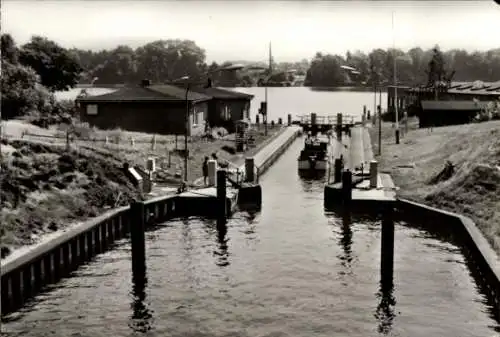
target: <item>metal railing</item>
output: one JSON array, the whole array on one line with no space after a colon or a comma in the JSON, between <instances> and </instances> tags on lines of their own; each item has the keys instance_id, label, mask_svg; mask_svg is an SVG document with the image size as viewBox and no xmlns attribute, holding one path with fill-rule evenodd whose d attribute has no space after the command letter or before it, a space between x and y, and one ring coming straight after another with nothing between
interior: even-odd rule
<instances>
[{"instance_id":1,"label":"metal railing","mask_svg":"<svg viewBox=\"0 0 500 337\"><path fill-rule=\"evenodd\" d=\"M316 118L316 124L319 125L333 125L337 124L337 116L323 116L317 115ZM343 123L344 125L349 124L354 124L354 122L355 116L351 115L346 115L342 114ZM301 124L311 124L311 116L309 115L300 115L302 116L298 116Z\"/></svg>"},{"instance_id":2,"label":"metal railing","mask_svg":"<svg viewBox=\"0 0 500 337\"><path fill-rule=\"evenodd\" d=\"M240 185L244 182L246 178L245 174L245 170L241 170L241 168L233 163L225 159L221 159L226 165L227 163L227 168L229 168L230 169L226 171L229 173L227 174L231 176L236 183L236 184Z\"/></svg>"}]
</instances>

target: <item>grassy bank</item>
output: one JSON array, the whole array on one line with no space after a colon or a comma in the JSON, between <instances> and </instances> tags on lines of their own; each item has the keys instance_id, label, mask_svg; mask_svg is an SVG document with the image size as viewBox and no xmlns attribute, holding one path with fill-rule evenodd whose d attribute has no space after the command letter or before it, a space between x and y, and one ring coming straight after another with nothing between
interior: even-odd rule
<instances>
[{"instance_id":1,"label":"grassy bank","mask_svg":"<svg viewBox=\"0 0 500 337\"><path fill-rule=\"evenodd\" d=\"M432 130L417 128L417 120L409 122L408 133L403 136L399 145L395 145L394 130L391 123L383 124L382 131L382 155L380 161L382 169L390 173L396 185L400 188L399 195L405 198L465 215L471 217L496 251L500 253L500 121L496 121L436 128ZM378 153L378 128L372 128L370 132L375 154ZM453 172L442 172L448 160L455 166Z\"/></svg>"},{"instance_id":2,"label":"grassy bank","mask_svg":"<svg viewBox=\"0 0 500 337\"><path fill-rule=\"evenodd\" d=\"M154 149L151 142L153 135L127 132L120 130L107 131L92 129L81 129L78 136L71 141L71 151L66 151L65 131L58 127L43 129L17 120L2 123L2 133L7 138L2 140L2 165L0 227L1 254L3 258L18 247L38 242L42 235L64 228L69 224L95 216L111 208L129 204L134 199L141 198L136 189L125 177L121 169L125 162L145 168L147 157L157 157L159 168L157 178L163 182L177 187L181 181L184 162L181 154L175 151L175 136L157 136ZM223 149L234 147L234 141L229 138L213 140L194 139L189 143L190 155L188 177L191 182L201 176L201 165L204 157L216 152L220 158L237 163L242 163L245 156L254 154L264 142L280 130L276 127L265 136L263 130L256 130L255 135L255 146L243 154L233 154ZM183 148L183 137L178 138L178 148ZM130 144L133 137L134 145ZM27 132L32 135L22 135Z\"/></svg>"}]
</instances>

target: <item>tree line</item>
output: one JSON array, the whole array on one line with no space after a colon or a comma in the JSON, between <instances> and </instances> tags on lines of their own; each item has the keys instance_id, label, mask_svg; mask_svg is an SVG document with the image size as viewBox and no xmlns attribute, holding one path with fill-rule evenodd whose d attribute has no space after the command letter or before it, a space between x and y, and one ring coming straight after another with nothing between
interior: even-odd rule
<instances>
[{"instance_id":1,"label":"tree line","mask_svg":"<svg viewBox=\"0 0 500 337\"><path fill-rule=\"evenodd\" d=\"M174 81L185 76L189 76L193 78L199 78L208 73L215 85L227 87L244 86L253 86L261 84L265 81L274 81L279 82L289 79L283 73L283 71L294 69L297 75L305 75L310 63L306 60L295 62L272 63L274 73L264 70L219 71L215 70L237 63L246 66L258 66L269 69L269 65L263 62L235 61L226 61L219 64L217 62L207 63L205 50L197 45L193 40L168 39L153 41L135 49L121 44L114 49L97 51L74 49L70 50L77 58L84 70L80 83L94 83L100 85L137 83L142 79L149 79L153 82L159 83Z\"/></svg>"},{"instance_id":2,"label":"tree line","mask_svg":"<svg viewBox=\"0 0 500 337\"><path fill-rule=\"evenodd\" d=\"M429 73L434 71L429 67L434 67L438 73L447 74L440 80L450 79L456 81L471 81L478 80L492 82L500 80L500 48L492 49L484 52L476 51L470 53L465 50L455 49L442 52L438 45L428 50L417 47L405 52L399 49L374 49L368 54L358 51L352 53L348 51L345 56L317 53L312 60L307 73L305 86L332 87L350 85L361 86L365 85L370 86L374 84L386 85L394 83L394 63L396 63L396 80L398 84L407 85L416 85L427 84L430 80ZM342 69L342 65L352 67L355 71Z\"/></svg>"},{"instance_id":3,"label":"tree line","mask_svg":"<svg viewBox=\"0 0 500 337\"><path fill-rule=\"evenodd\" d=\"M427 50L417 47L405 52L399 49L375 49L367 54L360 51L352 52L348 51L345 56L317 53L310 61L305 59L297 62L272 62L271 66L272 72L247 70L210 73L211 78L217 85L229 87L263 85L267 82L277 82L292 81L296 75L306 75L305 86L333 87L350 85L359 86L378 84L386 85L394 83L394 57L396 57L397 79L398 83L410 85L425 84L428 80L429 62L438 54L439 62L449 74L453 74L452 79L458 81L471 81L475 80L490 81L500 80L500 47L483 52L479 51L469 52L465 50L454 49L442 52L437 46ZM82 83L90 83L94 78L96 84L136 83L145 78L150 79L154 82L163 82L172 81L187 75L194 77L234 63L251 64L249 61L224 62L218 65L215 61L207 65L205 51L192 40L160 40L148 43L136 49L122 45L110 50L95 51L74 49L70 50L77 58L83 69ZM349 66L356 69L355 73L342 69L341 66ZM264 61L252 64L266 67L270 67ZM296 70L292 73L285 73L290 70Z\"/></svg>"}]
</instances>

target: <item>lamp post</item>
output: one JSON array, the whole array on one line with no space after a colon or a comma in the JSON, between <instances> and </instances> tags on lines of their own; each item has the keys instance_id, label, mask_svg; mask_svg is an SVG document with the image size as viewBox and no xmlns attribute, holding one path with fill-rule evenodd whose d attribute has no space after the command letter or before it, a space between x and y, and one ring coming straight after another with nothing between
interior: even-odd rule
<instances>
[{"instance_id":1,"label":"lamp post","mask_svg":"<svg viewBox=\"0 0 500 337\"><path fill-rule=\"evenodd\" d=\"M379 98L378 115L379 124L378 131L378 155L380 156L382 152L382 139L381 141L382 133L382 117L381 119L382 113L382 88L380 85L379 90Z\"/></svg>"},{"instance_id":2,"label":"lamp post","mask_svg":"<svg viewBox=\"0 0 500 337\"><path fill-rule=\"evenodd\" d=\"M395 45L394 24L394 12L392 12L392 19L393 41L393 64L394 68L393 73L394 71L393 77L394 75L394 95L395 127L395 138L396 144L400 144L399 121L398 103L397 88L397 79L396 70L397 72L396 63L396 52Z\"/></svg>"},{"instance_id":3,"label":"lamp post","mask_svg":"<svg viewBox=\"0 0 500 337\"><path fill-rule=\"evenodd\" d=\"M186 82L185 95L185 119L184 142L184 181L187 182L188 178L188 157L189 159L188 146L189 124L190 110L189 97L190 83ZM171 82L176 83L181 81L187 81L191 78L188 76L184 76Z\"/></svg>"},{"instance_id":4,"label":"lamp post","mask_svg":"<svg viewBox=\"0 0 500 337\"><path fill-rule=\"evenodd\" d=\"M185 97L186 108L185 117L185 141L184 162L184 181L186 181L187 183L188 177L188 160L189 156L188 145L189 121L190 115L190 110L188 97L190 86L188 82L186 86Z\"/></svg>"}]
</instances>

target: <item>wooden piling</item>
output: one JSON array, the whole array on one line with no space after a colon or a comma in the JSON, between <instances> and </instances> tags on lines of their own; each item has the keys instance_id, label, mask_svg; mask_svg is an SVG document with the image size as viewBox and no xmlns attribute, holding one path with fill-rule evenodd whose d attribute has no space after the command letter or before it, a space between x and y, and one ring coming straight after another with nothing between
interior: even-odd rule
<instances>
[{"instance_id":1,"label":"wooden piling","mask_svg":"<svg viewBox=\"0 0 500 337\"><path fill-rule=\"evenodd\" d=\"M352 172L349 170L345 170L342 174L342 186L343 202L345 207L350 207L351 202L352 198Z\"/></svg>"},{"instance_id":2,"label":"wooden piling","mask_svg":"<svg viewBox=\"0 0 500 337\"><path fill-rule=\"evenodd\" d=\"M218 170L217 173L217 190L216 188L217 197L218 211L217 218L226 218L227 211L226 206L227 202L226 201L226 186L226 171L224 170Z\"/></svg>"},{"instance_id":3,"label":"wooden piling","mask_svg":"<svg viewBox=\"0 0 500 337\"><path fill-rule=\"evenodd\" d=\"M334 162L334 183L337 183L341 182L342 176L342 162L340 158L336 158Z\"/></svg>"},{"instance_id":4,"label":"wooden piling","mask_svg":"<svg viewBox=\"0 0 500 337\"><path fill-rule=\"evenodd\" d=\"M292 116L293 115L289 114L287 116L287 122L288 126L291 126L292 124Z\"/></svg>"},{"instance_id":5,"label":"wooden piling","mask_svg":"<svg viewBox=\"0 0 500 337\"><path fill-rule=\"evenodd\" d=\"M378 182L378 162L374 160L373 159L370 163L370 188L377 188Z\"/></svg>"},{"instance_id":6,"label":"wooden piling","mask_svg":"<svg viewBox=\"0 0 500 337\"><path fill-rule=\"evenodd\" d=\"M245 160L245 182L251 182L253 183L255 179L254 174L254 158L252 157L247 157Z\"/></svg>"},{"instance_id":7,"label":"wooden piling","mask_svg":"<svg viewBox=\"0 0 500 337\"><path fill-rule=\"evenodd\" d=\"M132 202L130 209L131 221L130 230L130 234L132 253L132 270L133 274L144 274L146 270L145 251L145 210L144 203L140 202Z\"/></svg>"},{"instance_id":8,"label":"wooden piling","mask_svg":"<svg viewBox=\"0 0 500 337\"><path fill-rule=\"evenodd\" d=\"M382 224L381 247L381 281L383 288L388 288L392 287L393 278L394 256L394 235L393 206L387 206L383 213Z\"/></svg>"}]
</instances>

